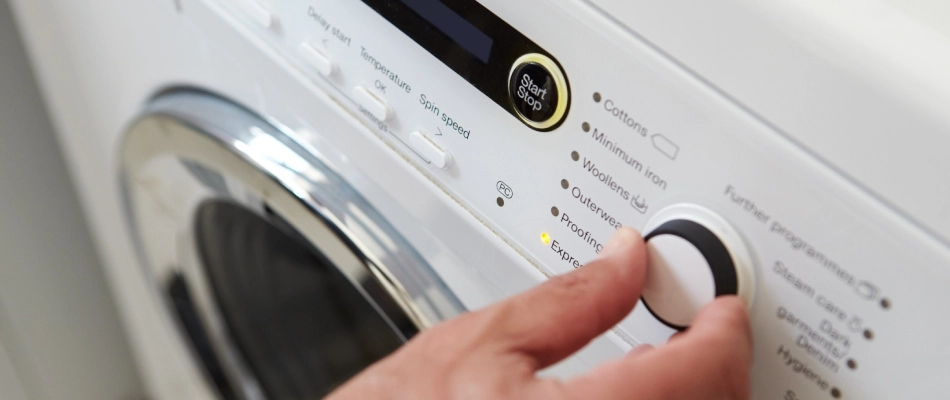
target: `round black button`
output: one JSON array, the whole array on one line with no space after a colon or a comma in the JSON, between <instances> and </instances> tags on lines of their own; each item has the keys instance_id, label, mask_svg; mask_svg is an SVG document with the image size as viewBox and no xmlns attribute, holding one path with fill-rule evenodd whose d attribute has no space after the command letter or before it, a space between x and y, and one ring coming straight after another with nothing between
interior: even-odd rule
<instances>
[{"instance_id":1,"label":"round black button","mask_svg":"<svg viewBox=\"0 0 950 400\"><path fill-rule=\"evenodd\" d=\"M509 89L514 107L524 118L537 123L542 123L552 118L556 112L559 98L558 88L552 73L543 66L534 62L526 62L515 68L514 74L512 74Z\"/></svg>"},{"instance_id":2,"label":"round black button","mask_svg":"<svg viewBox=\"0 0 950 400\"><path fill-rule=\"evenodd\" d=\"M559 66L550 58L541 54L527 54L518 59L512 68L509 80L509 96L513 109L519 118L527 125L537 130L546 131L556 128L565 117L568 109L569 91L566 78Z\"/></svg>"}]
</instances>

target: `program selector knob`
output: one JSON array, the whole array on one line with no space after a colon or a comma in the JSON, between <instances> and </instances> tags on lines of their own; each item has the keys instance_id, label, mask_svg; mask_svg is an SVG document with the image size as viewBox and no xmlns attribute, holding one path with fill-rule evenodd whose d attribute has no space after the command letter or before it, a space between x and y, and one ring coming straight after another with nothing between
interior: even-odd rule
<instances>
[{"instance_id":1,"label":"program selector knob","mask_svg":"<svg viewBox=\"0 0 950 400\"><path fill-rule=\"evenodd\" d=\"M720 296L736 295L751 306L755 289L752 258L740 235L727 221L712 211L696 205L678 205L662 210L650 220L645 230L648 250L649 267L641 299L652 315L665 325L678 330L685 330L702 307Z\"/></svg>"}]
</instances>

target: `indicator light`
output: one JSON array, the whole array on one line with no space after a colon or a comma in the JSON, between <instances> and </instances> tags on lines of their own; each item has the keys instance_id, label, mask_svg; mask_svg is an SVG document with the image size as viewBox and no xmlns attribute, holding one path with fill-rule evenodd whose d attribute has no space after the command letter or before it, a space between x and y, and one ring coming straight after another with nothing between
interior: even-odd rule
<instances>
[{"instance_id":1,"label":"indicator light","mask_svg":"<svg viewBox=\"0 0 950 400\"><path fill-rule=\"evenodd\" d=\"M548 244L551 242L551 238L549 234L546 232L542 232L540 238L541 236L541 240L544 244Z\"/></svg>"}]
</instances>

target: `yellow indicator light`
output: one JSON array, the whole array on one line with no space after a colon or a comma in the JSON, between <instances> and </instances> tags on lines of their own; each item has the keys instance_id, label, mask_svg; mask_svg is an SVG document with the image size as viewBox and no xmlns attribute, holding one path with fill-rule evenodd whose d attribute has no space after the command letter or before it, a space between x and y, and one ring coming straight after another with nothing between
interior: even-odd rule
<instances>
[{"instance_id":1,"label":"yellow indicator light","mask_svg":"<svg viewBox=\"0 0 950 400\"><path fill-rule=\"evenodd\" d=\"M542 232L541 235L541 240L544 244L548 244L551 242L551 238L549 234L546 232Z\"/></svg>"}]
</instances>

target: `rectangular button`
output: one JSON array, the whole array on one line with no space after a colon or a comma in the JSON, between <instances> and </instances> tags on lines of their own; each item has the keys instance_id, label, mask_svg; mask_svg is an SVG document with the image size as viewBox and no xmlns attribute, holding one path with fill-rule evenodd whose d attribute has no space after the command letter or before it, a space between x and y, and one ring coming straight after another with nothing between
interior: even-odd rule
<instances>
[{"instance_id":1,"label":"rectangular button","mask_svg":"<svg viewBox=\"0 0 950 400\"><path fill-rule=\"evenodd\" d=\"M298 48L298 52L305 62L306 62L317 71L324 76L329 76L333 71L334 66L332 60L321 51L309 43L304 42Z\"/></svg>"},{"instance_id":2,"label":"rectangular button","mask_svg":"<svg viewBox=\"0 0 950 400\"><path fill-rule=\"evenodd\" d=\"M355 101L372 115L381 121L389 119L390 113L388 105L362 86L358 86L353 89L352 94L353 100Z\"/></svg>"},{"instance_id":3,"label":"rectangular button","mask_svg":"<svg viewBox=\"0 0 950 400\"><path fill-rule=\"evenodd\" d=\"M273 23L273 14L263 5L256 0L238 0L237 2L243 12L263 28L269 28Z\"/></svg>"},{"instance_id":4,"label":"rectangular button","mask_svg":"<svg viewBox=\"0 0 950 400\"><path fill-rule=\"evenodd\" d=\"M451 159L450 154L445 151L433 142L421 132L413 132L410 136L409 145L423 157L429 160L433 166L441 169L445 169L450 165Z\"/></svg>"}]
</instances>

